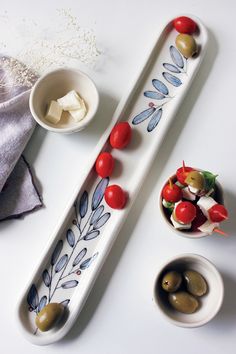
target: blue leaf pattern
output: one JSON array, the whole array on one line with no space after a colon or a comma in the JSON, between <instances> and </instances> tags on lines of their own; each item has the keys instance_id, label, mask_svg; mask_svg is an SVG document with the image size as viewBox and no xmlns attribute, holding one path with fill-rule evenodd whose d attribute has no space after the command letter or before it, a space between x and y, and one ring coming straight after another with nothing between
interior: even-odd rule
<instances>
[{"instance_id":1,"label":"blue leaf pattern","mask_svg":"<svg viewBox=\"0 0 236 354\"><path fill-rule=\"evenodd\" d=\"M148 125L147 130L149 132L150 132L155 129L155 128L158 124L161 118L162 114L162 110L161 108L156 112L154 113Z\"/></svg>"},{"instance_id":2,"label":"blue leaf pattern","mask_svg":"<svg viewBox=\"0 0 236 354\"><path fill-rule=\"evenodd\" d=\"M111 214L108 212L107 212L96 221L93 226L94 230L101 228L108 220L110 218Z\"/></svg>"},{"instance_id":3,"label":"blue leaf pattern","mask_svg":"<svg viewBox=\"0 0 236 354\"><path fill-rule=\"evenodd\" d=\"M55 272L57 273L61 271L65 266L68 260L68 255L66 254L62 256L58 262L55 267Z\"/></svg>"},{"instance_id":4,"label":"blue leaf pattern","mask_svg":"<svg viewBox=\"0 0 236 354\"><path fill-rule=\"evenodd\" d=\"M86 191L85 190L80 199L79 209L79 213L81 217L81 219L82 217L83 219L86 214L88 209L88 192Z\"/></svg>"},{"instance_id":5,"label":"blue leaf pattern","mask_svg":"<svg viewBox=\"0 0 236 354\"><path fill-rule=\"evenodd\" d=\"M35 284L32 284L32 285L28 293L27 297L27 301L30 307L34 310L38 307L39 299L37 290Z\"/></svg>"},{"instance_id":6,"label":"blue leaf pattern","mask_svg":"<svg viewBox=\"0 0 236 354\"><path fill-rule=\"evenodd\" d=\"M38 306L38 310L37 311L39 312L46 306L47 302L47 296L43 296L40 301Z\"/></svg>"},{"instance_id":7,"label":"blue leaf pattern","mask_svg":"<svg viewBox=\"0 0 236 354\"><path fill-rule=\"evenodd\" d=\"M166 69L173 73L181 73L181 72L178 68L177 66L167 63L164 63L163 65L165 69Z\"/></svg>"},{"instance_id":8,"label":"blue leaf pattern","mask_svg":"<svg viewBox=\"0 0 236 354\"><path fill-rule=\"evenodd\" d=\"M149 108L143 111L134 117L132 123L133 125L137 125L141 123L151 116L155 111L156 109L154 107L150 107L152 108Z\"/></svg>"},{"instance_id":9,"label":"blue leaf pattern","mask_svg":"<svg viewBox=\"0 0 236 354\"><path fill-rule=\"evenodd\" d=\"M63 245L63 241L61 240L59 240L55 248L53 254L52 252L51 263L52 266L55 265L55 264L57 261L60 255Z\"/></svg>"},{"instance_id":10,"label":"blue leaf pattern","mask_svg":"<svg viewBox=\"0 0 236 354\"><path fill-rule=\"evenodd\" d=\"M182 55L180 53L174 46L170 46L170 54L173 61L178 67L183 69L184 67L184 61Z\"/></svg>"},{"instance_id":11,"label":"blue leaf pattern","mask_svg":"<svg viewBox=\"0 0 236 354\"><path fill-rule=\"evenodd\" d=\"M105 190L108 185L109 181L109 178L103 178L98 184L94 192L92 199L92 211L94 211L100 204L103 198Z\"/></svg>"},{"instance_id":12,"label":"blue leaf pattern","mask_svg":"<svg viewBox=\"0 0 236 354\"><path fill-rule=\"evenodd\" d=\"M174 86L177 87L181 85L182 84L181 80L177 77L167 72L163 72L162 74L165 79Z\"/></svg>"},{"instance_id":13,"label":"blue leaf pattern","mask_svg":"<svg viewBox=\"0 0 236 354\"><path fill-rule=\"evenodd\" d=\"M70 228L69 230L68 228L66 237L68 242L68 244L71 245L69 246L73 248L75 244L75 237L73 232Z\"/></svg>"},{"instance_id":14,"label":"blue leaf pattern","mask_svg":"<svg viewBox=\"0 0 236 354\"><path fill-rule=\"evenodd\" d=\"M47 269L45 269L42 274L42 276L44 283L46 287L49 287L51 283L51 278Z\"/></svg>"},{"instance_id":15,"label":"blue leaf pattern","mask_svg":"<svg viewBox=\"0 0 236 354\"><path fill-rule=\"evenodd\" d=\"M160 92L164 95L168 95L169 93L169 91L166 85L161 81L157 79L153 79L152 82L153 86Z\"/></svg>"},{"instance_id":16,"label":"blue leaf pattern","mask_svg":"<svg viewBox=\"0 0 236 354\"><path fill-rule=\"evenodd\" d=\"M96 253L90 258L89 258L82 263L81 262L80 269L83 270L89 267L94 260L98 255L98 253Z\"/></svg>"},{"instance_id":17,"label":"blue leaf pattern","mask_svg":"<svg viewBox=\"0 0 236 354\"><path fill-rule=\"evenodd\" d=\"M102 214L104 210L104 206L102 205L100 205L94 212L92 216L90 221L90 225L93 225L99 218Z\"/></svg>"},{"instance_id":18,"label":"blue leaf pattern","mask_svg":"<svg viewBox=\"0 0 236 354\"><path fill-rule=\"evenodd\" d=\"M61 304L65 307L67 307L70 302L70 299L67 299L61 302Z\"/></svg>"},{"instance_id":19,"label":"blue leaf pattern","mask_svg":"<svg viewBox=\"0 0 236 354\"><path fill-rule=\"evenodd\" d=\"M67 289L76 287L77 286L79 282L76 280L72 280L64 282L61 286L63 289Z\"/></svg>"},{"instance_id":20,"label":"blue leaf pattern","mask_svg":"<svg viewBox=\"0 0 236 354\"><path fill-rule=\"evenodd\" d=\"M87 241L95 238L99 236L100 232L101 231L95 230L97 231L91 231L87 233L84 237L84 240Z\"/></svg>"},{"instance_id":21,"label":"blue leaf pattern","mask_svg":"<svg viewBox=\"0 0 236 354\"><path fill-rule=\"evenodd\" d=\"M144 96L152 99L161 100L167 97L162 94L154 91L145 91L144 94Z\"/></svg>"},{"instance_id":22,"label":"blue leaf pattern","mask_svg":"<svg viewBox=\"0 0 236 354\"><path fill-rule=\"evenodd\" d=\"M74 260L72 266L74 267L81 262L81 261L86 254L87 252L87 248L85 248L81 250Z\"/></svg>"}]
</instances>

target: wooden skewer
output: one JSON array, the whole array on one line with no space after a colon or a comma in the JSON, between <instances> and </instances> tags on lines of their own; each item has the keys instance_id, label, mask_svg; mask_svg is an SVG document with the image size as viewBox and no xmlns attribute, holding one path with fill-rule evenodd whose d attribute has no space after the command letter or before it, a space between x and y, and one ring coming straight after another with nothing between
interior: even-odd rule
<instances>
[{"instance_id":1,"label":"wooden skewer","mask_svg":"<svg viewBox=\"0 0 236 354\"><path fill-rule=\"evenodd\" d=\"M183 171L185 174L185 166L186 168L185 164L184 159L183 162Z\"/></svg>"},{"instance_id":2,"label":"wooden skewer","mask_svg":"<svg viewBox=\"0 0 236 354\"><path fill-rule=\"evenodd\" d=\"M217 228L215 228L214 231L215 232L219 234L227 237L228 236L230 236L228 234Z\"/></svg>"},{"instance_id":3,"label":"wooden skewer","mask_svg":"<svg viewBox=\"0 0 236 354\"><path fill-rule=\"evenodd\" d=\"M173 183L170 177L169 180L169 185L172 190L173 188Z\"/></svg>"}]
</instances>

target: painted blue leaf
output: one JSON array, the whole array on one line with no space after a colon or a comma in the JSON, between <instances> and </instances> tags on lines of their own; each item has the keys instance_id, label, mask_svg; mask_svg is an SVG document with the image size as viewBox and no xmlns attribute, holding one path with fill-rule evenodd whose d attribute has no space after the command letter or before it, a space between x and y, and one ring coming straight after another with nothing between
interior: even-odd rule
<instances>
[{"instance_id":1,"label":"painted blue leaf","mask_svg":"<svg viewBox=\"0 0 236 354\"><path fill-rule=\"evenodd\" d=\"M164 95L158 92L154 91L146 91L144 92L144 96L145 96L152 99L161 100L167 97L164 96Z\"/></svg>"},{"instance_id":2,"label":"painted blue leaf","mask_svg":"<svg viewBox=\"0 0 236 354\"><path fill-rule=\"evenodd\" d=\"M92 211L94 211L100 204L103 198L105 190L108 185L109 181L109 177L101 179L101 180L96 187L96 188L93 194L92 201Z\"/></svg>"},{"instance_id":3,"label":"painted blue leaf","mask_svg":"<svg viewBox=\"0 0 236 354\"><path fill-rule=\"evenodd\" d=\"M86 241L93 239L99 236L100 232L101 231L96 230L95 231L91 231L85 235L83 239Z\"/></svg>"},{"instance_id":4,"label":"painted blue leaf","mask_svg":"<svg viewBox=\"0 0 236 354\"><path fill-rule=\"evenodd\" d=\"M112 215L108 212L103 215L94 223L93 227L95 230L101 228L107 221L110 217Z\"/></svg>"},{"instance_id":5,"label":"painted blue leaf","mask_svg":"<svg viewBox=\"0 0 236 354\"><path fill-rule=\"evenodd\" d=\"M174 86L177 87L181 85L182 84L181 80L177 77L167 72L163 72L162 74L165 79Z\"/></svg>"},{"instance_id":6,"label":"painted blue leaf","mask_svg":"<svg viewBox=\"0 0 236 354\"><path fill-rule=\"evenodd\" d=\"M94 212L92 216L90 221L90 225L94 225L92 224L95 223L102 214L104 210L104 206L102 205L100 205Z\"/></svg>"},{"instance_id":7,"label":"painted blue leaf","mask_svg":"<svg viewBox=\"0 0 236 354\"><path fill-rule=\"evenodd\" d=\"M60 286L64 289L67 289L72 288L77 286L79 282L76 280L69 280L71 281L67 281Z\"/></svg>"},{"instance_id":8,"label":"painted blue leaf","mask_svg":"<svg viewBox=\"0 0 236 354\"><path fill-rule=\"evenodd\" d=\"M37 311L39 312L46 306L47 302L47 296L43 296L40 301L38 307Z\"/></svg>"},{"instance_id":9,"label":"painted blue leaf","mask_svg":"<svg viewBox=\"0 0 236 354\"><path fill-rule=\"evenodd\" d=\"M51 265L53 266L57 261L61 252L63 245L63 241L61 240L59 240L52 254L51 261Z\"/></svg>"},{"instance_id":10,"label":"painted blue leaf","mask_svg":"<svg viewBox=\"0 0 236 354\"><path fill-rule=\"evenodd\" d=\"M70 301L70 299L67 299L61 302L61 304L65 307L67 307Z\"/></svg>"},{"instance_id":11,"label":"painted blue leaf","mask_svg":"<svg viewBox=\"0 0 236 354\"><path fill-rule=\"evenodd\" d=\"M68 244L71 245L69 246L73 248L75 244L75 237L73 232L70 228L69 230L68 228L66 237L68 242Z\"/></svg>"},{"instance_id":12,"label":"painted blue leaf","mask_svg":"<svg viewBox=\"0 0 236 354\"><path fill-rule=\"evenodd\" d=\"M152 82L153 86L160 92L164 95L168 95L169 93L169 91L166 85L161 81L157 79L153 79Z\"/></svg>"},{"instance_id":13,"label":"painted blue leaf","mask_svg":"<svg viewBox=\"0 0 236 354\"><path fill-rule=\"evenodd\" d=\"M150 121L147 128L147 131L150 132L155 129L155 128L159 122L161 118L162 114L162 108L161 108L156 112L155 112Z\"/></svg>"},{"instance_id":14,"label":"painted blue leaf","mask_svg":"<svg viewBox=\"0 0 236 354\"><path fill-rule=\"evenodd\" d=\"M82 219L86 214L88 209L88 192L86 191L85 190L80 199L79 208L79 213Z\"/></svg>"},{"instance_id":15,"label":"painted blue leaf","mask_svg":"<svg viewBox=\"0 0 236 354\"><path fill-rule=\"evenodd\" d=\"M34 310L38 307L39 299L37 290L35 284L32 284L32 285L28 293L27 297L27 301L30 307Z\"/></svg>"},{"instance_id":16,"label":"painted blue leaf","mask_svg":"<svg viewBox=\"0 0 236 354\"><path fill-rule=\"evenodd\" d=\"M184 61L182 56L178 50L173 46L170 46L170 54L172 59L174 63L175 64L180 68L184 68Z\"/></svg>"},{"instance_id":17,"label":"painted blue leaf","mask_svg":"<svg viewBox=\"0 0 236 354\"><path fill-rule=\"evenodd\" d=\"M73 267L77 265L83 258L87 252L87 248L84 248L84 250L83 248L75 258L72 265Z\"/></svg>"},{"instance_id":18,"label":"painted blue leaf","mask_svg":"<svg viewBox=\"0 0 236 354\"><path fill-rule=\"evenodd\" d=\"M61 271L65 266L68 260L68 255L66 254L62 256L58 262L55 267L55 272L57 273Z\"/></svg>"},{"instance_id":19,"label":"painted blue leaf","mask_svg":"<svg viewBox=\"0 0 236 354\"><path fill-rule=\"evenodd\" d=\"M133 118L132 123L133 125L137 125L141 123L151 116L155 111L156 109L154 107L150 107L152 108L149 108L143 111L137 115Z\"/></svg>"},{"instance_id":20,"label":"painted blue leaf","mask_svg":"<svg viewBox=\"0 0 236 354\"><path fill-rule=\"evenodd\" d=\"M44 283L46 286L47 287L49 287L51 283L51 278L47 269L45 269L42 274L42 276Z\"/></svg>"},{"instance_id":21,"label":"painted blue leaf","mask_svg":"<svg viewBox=\"0 0 236 354\"><path fill-rule=\"evenodd\" d=\"M163 64L164 68L174 73L181 73L181 72L177 66L167 63L165 63Z\"/></svg>"},{"instance_id":22,"label":"painted blue leaf","mask_svg":"<svg viewBox=\"0 0 236 354\"><path fill-rule=\"evenodd\" d=\"M89 258L82 263L81 262L80 269L83 270L85 269L88 268L98 255L98 252L96 253L90 258Z\"/></svg>"}]
</instances>

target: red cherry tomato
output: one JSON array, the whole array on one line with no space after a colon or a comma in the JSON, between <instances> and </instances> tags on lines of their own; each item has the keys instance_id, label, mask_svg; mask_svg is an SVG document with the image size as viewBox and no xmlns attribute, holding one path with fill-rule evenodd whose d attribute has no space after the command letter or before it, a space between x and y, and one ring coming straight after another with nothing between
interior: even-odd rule
<instances>
[{"instance_id":1,"label":"red cherry tomato","mask_svg":"<svg viewBox=\"0 0 236 354\"><path fill-rule=\"evenodd\" d=\"M175 203L181 200L182 198L182 191L180 187L175 184L172 185L168 184L163 188L162 193L162 197L168 202Z\"/></svg>"},{"instance_id":2,"label":"red cherry tomato","mask_svg":"<svg viewBox=\"0 0 236 354\"><path fill-rule=\"evenodd\" d=\"M122 149L128 145L131 139L132 131L130 126L128 122L121 122L117 124L116 124L112 130L112 131L110 135L110 143L112 147L118 149Z\"/></svg>"},{"instance_id":3,"label":"red cherry tomato","mask_svg":"<svg viewBox=\"0 0 236 354\"><path fill-rule=\"evenodd\" d=\"M199 229L198 229L207 219L203 213L202 212L198 205L196 205L196 216L192 222L191 230L194 231L199 231Z\"/></svg>"},{"instance_id":4,"label":"red cherry tomato","mask_svg":"<svg viewBox=\"0 0 236 354\"><path fill-rule=\"evenodd\" d=\"M196 31L197 27L196 23L190 18L185 16L183 16L176 18L173 22L173 24L176 30L181 33L190 34L194 33Z\"/></svg>"},{"instance_id":5,"label":"red cherry tomato","mask_svg":"<svg viewBox=\"0 0 236 354\"><path fill-rule=\"evenodd\" d=\"M96 171L99 176L103 178L110 176L112 174L114 167L114 160L111 154L107 152L102 152L98 157L95 165Z\"/></svg>"},{"instance_id":6,"label":"red cherry tomato","mask_svg":"<svg viewBox=\"0 0 236 354\"><path fill-rule=\"evenodd\" d=\"M209 216L212 222L221 222L227 219L228 217L228 213L226 209L223 205L219 204L215 204L208 210Z\"/></svg>"},{"instance_id":7,"label":"red cherry tomato","mask_svg":"<svg viewBox=\"0 0 236 354\"><path fill-rule=\"evenodd\" d=\"M105 191L105 200L106 202L111 208L116 209L123 209L126 203L126 194L122 188L120 186L116 185L111 185L107 187Z\"/></svg>"},{"instance_id":8,"label":"red cherry tomato","mask_svg":"<svg viewBox=\"0 0 236 354\"><path fill-rule=\"evenodd\" d=\"M185 180L189 172L193 171L194 169L190 167L185 167L183 170L183 167L179 167L181 168L177 169L176 174L177 179L182 185L186 186Z\"/></svg>"},{"instance_id":9,"label":"red cherry tomato","mask_svg":"<svg viewBox=\"0 0 236 354\"><path fill-rule=\"evenodd\" d=\"M191 223L194 219L196 216L196 207L190 202L186 201L184 202L180 202L175 209L175 215L178 221L183 223L186 224Z\"/></svg>"}]
</instances>

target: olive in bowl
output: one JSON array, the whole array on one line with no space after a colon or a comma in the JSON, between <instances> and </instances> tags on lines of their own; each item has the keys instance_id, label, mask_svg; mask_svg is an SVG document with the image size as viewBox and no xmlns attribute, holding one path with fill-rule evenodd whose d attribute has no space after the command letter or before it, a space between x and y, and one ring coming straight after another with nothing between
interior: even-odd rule
<instances>
[{"instance_id":1,"label":"olive in bowl","mask_svg":"<svg viewBox=\"0 0 236 354\"><path fill-rule=\"evenodd\" d=\"M155 303L157 306L160 312L168 321L177 326L191 328L202 326L212 320L216 315L220 309L223 301L224 293L224 287L222 277L214 265L208 260L200 255L192 254L183 254L174 257L166 262L161 266L154 283L154 288L153 290ZM181 281L178 288L175 288L173 292L167 291L165 287L163 289L163 280L166 274L174 271L181 275L182 280ZM186 274L186 270L191 270L191 272L196 272L203 278L199 279L194 279L192 274Z\"/></svg>"}]
</instances>

